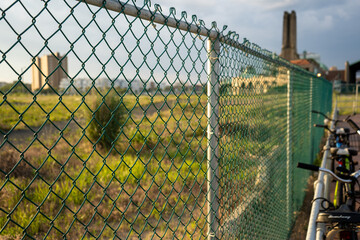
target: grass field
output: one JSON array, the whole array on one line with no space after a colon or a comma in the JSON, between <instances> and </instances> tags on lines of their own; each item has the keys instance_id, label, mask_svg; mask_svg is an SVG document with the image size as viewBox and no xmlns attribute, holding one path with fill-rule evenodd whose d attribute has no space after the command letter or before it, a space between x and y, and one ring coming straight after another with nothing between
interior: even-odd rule
<instances>
[{"instance_id":1,"label":"grass field","mask_svg":"<svg viewBox=\"0 0 360 240\"><path fill-rule=\"evenodd\" d=\"M333 99L335 100L333 101L337 100L337 104L338 108L340 111L340 115L350 115L354 113L360 113L360 97L357 102L356 104L356 95L354 94L345 94L343 95L334 95Z\"/></svg>"},{"instance_id":2,"label":"grass field","mask_svg":"<svg viewBox=\"0 0 360 240\"><path fill-rule=\"evenodd\" d=\"M33 99L33 96L29 94L17 94L13 95L7 96L6 100L3 100L0 106L0 116L1 114L0 127L1 130L8 130L14 127L18 130L26 127L24 123L30 126L36 127L42 125L46 119L53 121L62 121L67 120L71 117L71 113L77 109L81 101L81 97L77 96L65 96L60 99L54 95L40 95ZM83 114L82 110L77 110L78 114Z\"/></svg>"},{"instance_id":3,"label":"grass field","mask_svg":"<svg viewBox=\"0 0 360 240\"><path fill-rule=\"evenodd\" d=\"M157 239L172 237L175 233L178 238L204 238L206 234L206 216L207 168L206 152L207 146L206 133L207 121L206 112L207 96L184 95L163 96L124 96L120 98L129 113L115 146L108 152L101 150L86 136L86 129L90 120L85 117L91 108L90 102L94 96L90 95L83 99L78 96L64 96L60 100L58 96L40 95L34 101L31 95L9 96L0 107L1 116L8 116L0 119L3 131L10 129L27 129L26 125L41 126L48 117L51 121L67 121L74 119L79 124L48 136L42 141L37 140L25 146L16 146L21 152L7 143L0 148L1 168L0 181L0 223L1 235L13 238L23 236L26 228L26 234L37 239L43 238L58 239L66 237L70 239L111 238L116 233L120 238L153 237ZM220 107L220 119L221 149L223 174L227 174L227 183L223 182L223 188L228 189L223 200L230 210L240 203L235 194L232 195L231 186L237 186L246 183L254 189L258 171L262 168L261 159L279 146L275 143L262 141L282 127L285 111L274 111L274 96L259 96L253 95L250 102L244 97L223 98ZM285 106L286 100L278 96L277 105ZM242 174L233 174L234 169ZM249 117L257 121L248 121Z\"/></svg>"},{"instance_id":4,"label":"grass field","mask_svg":"<svg viewBox=\"0 0 360 240\"><path fill-rule=\"evenodd\" d=\"M71 119L72 117L76 119L84 119L86 111L89 111L89 103L94 99L95 95L88 95L84 98L80 96L67 95L60 97L56 95L37 95L35 99L31 94L15 94L13 95L8 95L0 104L0 130L5 131L14 128L17 130L26 128L26 125L33 127L37 127L42 125L48 119L52 121L63 121ZM172 95L167 96L157 95L153 97L147 96L139 96L129 95L121 96L120 94L119 99L122 100L129 111L137 110L141 112L140 115L151 105L155 105L161 103L179 101L183 104L190 104L194 105L198 98L197 96L190 96L189 98L185 95L178 96ZM202 105L206 99L205 94L202 98Z\"/></svg>"},{"instance_id":5,"label":"grass field","mask_svg":"<svg viewBox=\"0 0 360 240\"><path fill-rule=\"evenodd\" d=\"M204 212L206 185L206 161L204 157L206 146L206 96L173 96L164 97L160 96L151 97L147 96L124 96L123 100L127 109L132 112L112 152L104 152L96 148L80 127L66 130L61 137L56 133L40 143L36 141L26 148L24 152L20 153L10 146L3 146L0 152L2 161L0 168L11 174L6 176L1 173L0 182L0 205L2 209L0 217L1 236L20 236L25 227L28 235L42 238L46 235L52 239L58 239L65 235L71 238L111 237L116 231L118 236L127 237L142 233L142 236L152 233L152 228L157 228L158 237L174 234L165 228L171 227L180 236L199 235L205 224ZM0 108L1 120L2 129L27 129L22 121L31 126L41 126L47 117L52 121L67 121L72 117L80 122L84 129L88 123L85 117L90 105L87 98L83 104L79 96L63 96L60 102L57 96L38 96L35 102L29 95L10 96ZM144 111L148 113L144 119Z\"/></svg>"}]
</instances>

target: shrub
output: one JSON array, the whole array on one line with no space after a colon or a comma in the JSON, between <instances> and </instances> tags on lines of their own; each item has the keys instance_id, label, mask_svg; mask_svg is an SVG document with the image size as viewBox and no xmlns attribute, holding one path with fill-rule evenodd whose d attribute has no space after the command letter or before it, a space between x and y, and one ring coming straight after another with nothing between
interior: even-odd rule
<instances>
[{"instance_id":1,"label":"shrub","mask_svg":"<svg viewBox=\"0 0 360 240\"><path fill-rule=\"evenodd\" d=\"M122 128L124 123L126 110L121 96L119 96L115 91L111 91L103 97L100 96L95 98L92 104L92 111L87 116L90 123L88 130L89 136L91 140L95 142L103 149L108 150L112 147Z\"/></svg>"}]
</instances>

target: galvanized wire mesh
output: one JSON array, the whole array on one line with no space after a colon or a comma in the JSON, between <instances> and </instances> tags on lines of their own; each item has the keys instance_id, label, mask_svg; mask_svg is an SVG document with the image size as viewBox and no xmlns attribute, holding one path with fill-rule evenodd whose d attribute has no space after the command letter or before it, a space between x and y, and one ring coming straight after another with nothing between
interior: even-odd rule
<instances>
[{"instance_id":1,"label":"galvanized wire mesh","mask_svg":"<svg viewBox=\"0 0 360 240\"><path fill-rule=\"evenodd\" d=\"M296 67L246 40L240 42L237 35L218 30L215 24L209 30L194 16L189 19L184 11L177 19L174 8L166 15L158 5L151 7L149 0L134 9L135 2L52 0L36 2L19 1L0 1L0 31L4 33L0 39L2 80L16 80L1 87L0 120L0 236L27 239L90 239L94 238L143 239L204 239L286 239L302 200L308 174L295 170L296 161L311 162L315 158L322 133L312 129L311 124L320 122L319 116L310 115L311 108L328 113L331 109L331 84Z\"/></svg>"},{"instance_id":2,"label":"galvanized wire mesh","mask_svg":"<svg viewBox=\"0 0 360 240\"><path fill-rule=\"evenodd\" d=\"M355 84L335 82L334 85L334 91L335 95L334 97L334 101L336 101L338 105L340 115L348 115L355 114L359 113L360 102L359 97L359 85Z\"/></svg>"}]
</instances>

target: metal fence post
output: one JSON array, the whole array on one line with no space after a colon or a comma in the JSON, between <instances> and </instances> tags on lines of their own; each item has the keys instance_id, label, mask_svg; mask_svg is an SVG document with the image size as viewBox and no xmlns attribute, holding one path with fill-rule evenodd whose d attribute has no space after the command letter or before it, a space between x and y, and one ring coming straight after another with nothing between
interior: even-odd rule
<instances>
[{"instance_id":1,"label":"metal fence post","mask_svg":"<svg viewBox=\"0 0 360 240\"><path fill-rule=\"evenodd\" d=\"M313 79L311 76L310 81L310 91L309 96L310 94L309 105L309 127L310 145L310 163L313 163L314 159L314 155L313 138L313 130L312 132L313 125L312 112L311 112L313 109Z\"/></svg>"},{"instance_id":2,"label":"metal fence post","mask_svg":"<svg viewBox=\"0 0 360 240\"><path fill-rule=\"evenodd\" d=\"M293 96L292 91L293 93L292 78L292 74L290 70L288 70L287 74L288 74L287 100L287 144L286 148L287 164L286 163L287 169L287 191L286 193L287 219L288 226L289 230L291 226L292 212L292 159L292 132L291 134L292 128L292 100Z\"/></svg>"},{"instance_id":3,"label":"metal fence post","mask_svg":"<svg viewBox=\"0 0 360 240\"><path fill-rule=\"evenodd\" d=\"M208 182L207 191L207 204L208 240L218 239L219 218L218 214L219 206L219 164L218 160L219 152L218 146L219 138L219 127L218 123L219 115L219 72L220 68L219 63L220 43L218 39L214 40L208 39L208 55L209 59L208 64L208 73L209 75L207 85L207 93L208 97L207 112L208 121L207 132L208 143L207 152L207 184Z\"/></svg>"}]
</instances>

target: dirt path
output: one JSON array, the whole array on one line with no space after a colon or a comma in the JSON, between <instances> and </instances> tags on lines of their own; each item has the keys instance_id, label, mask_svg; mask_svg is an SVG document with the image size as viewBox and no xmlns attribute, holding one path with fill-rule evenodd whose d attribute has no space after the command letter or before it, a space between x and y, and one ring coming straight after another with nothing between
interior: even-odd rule
<instances>
[{"instance_id":1,"label":"dirt path","mask_svg":"<svg viewBox=\"0 0 360 240\"><path fill-rule=\"evenodd\" d=\"M314 194L314 187L313 189L314 181L316 180L314 176L310 176L309 180L308 181L308 185L306 190L306 193L302 207L300 209L299 214L294 225L291 235L289 239L290 240L302 240L306 239L306 235L308 226L309 219L311 211L311 202L313 198Z\"/></svg>"},{"instance_id":2,"label":"dirt path","mask_svg":"<svg viewBox=\"0 0 360 240\"><path fill-rule=\"evenodd\" d=\"M45 124L42 128L38 127L34 127L17 130L14 130L9 133L9 131L4 131L6 132L6 136L0 132L0 146L6 140L5 146L10 144L10 143L16 147L18 146L30 144L33 139L34 139L36 134L38 139L43 139L48 136L59 135L64 128L68 129L73 130L78 126L74 121L71 121L67 127L68 121L63 121L59 122L53 122ZM5 148L0 148L0 150L3 149Z\"/></svg>"},{"instance_id":3,"label":"dirt path","mask_svg":"<svg viewBox=\"0 0 360 240\"><path fill-rule=\"evenodd\" d=\"M9 133L9 131L3 131L6 135L6 136L0 132L0 145L2 145L4 141L6 141L5 145L13 145L16 147L20 145L26 146L31 143L34 138L36 133L38 139L44 139L49 136L59 135L63 130L71 131L75 130L79 128L78 124L74 121L69 122L67 121L55 122L50 122L46 124L40 129L40 127L25 127L24 129L14 130ZM152 103L148 105L140 107L138 106L133 109L130 114L136 118L141 118L145 115L150 116L159 112L168 110L169 107L173 108L176 101L170 100L165 104L162 102ZM80 119L82 127L85 127L84 123ZM3 148L0 148L0 152ZM68 122L70 124L67 126Z\"/></svg>"}]
</instances>

